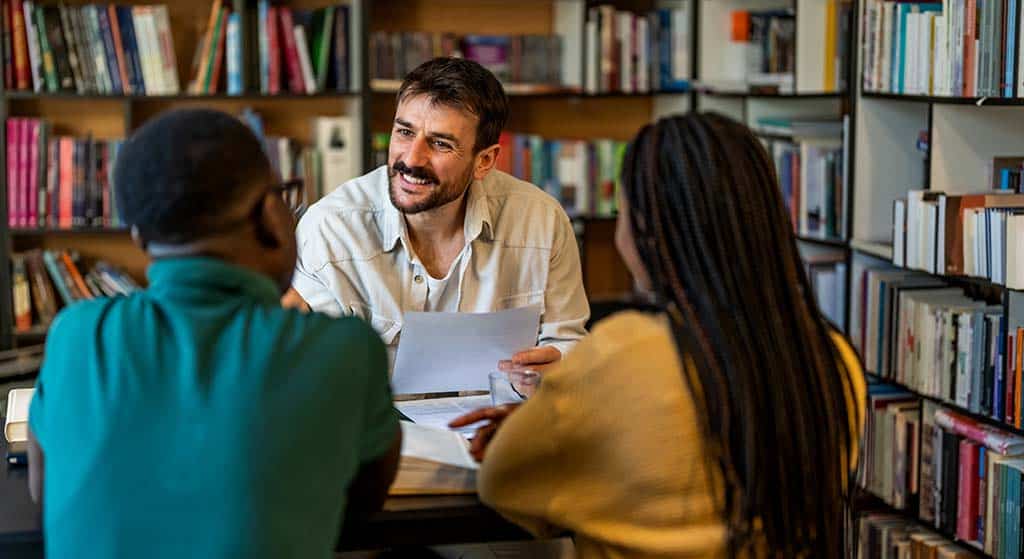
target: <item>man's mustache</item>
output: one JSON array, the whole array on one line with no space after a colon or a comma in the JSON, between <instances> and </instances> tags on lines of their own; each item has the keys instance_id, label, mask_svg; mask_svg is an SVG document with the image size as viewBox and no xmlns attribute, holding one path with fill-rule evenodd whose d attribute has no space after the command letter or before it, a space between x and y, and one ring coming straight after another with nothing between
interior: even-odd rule
<instances>
[{"instance_id":1,"label":"man's mustache","mask_svg":"<svg viewBox=\"0 0 1024 559\"><path fill-rule=\"evenodd\" d=\"M392 167L393 174L401 173L403 174L419 180L427 180L436 183L440 182L435 175L423 167L410 167L406 165L401 161L397 161Z\"/></svg>"}]
</instances>

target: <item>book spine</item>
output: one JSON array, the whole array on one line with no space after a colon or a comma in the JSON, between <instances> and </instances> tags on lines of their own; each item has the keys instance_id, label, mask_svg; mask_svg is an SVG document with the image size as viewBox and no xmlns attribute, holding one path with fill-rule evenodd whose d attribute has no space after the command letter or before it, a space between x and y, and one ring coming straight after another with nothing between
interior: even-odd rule
<instances>
[{"instance_id":1,"label":"book spine","mask_svg":"<svg viewBox=\"0 0 1024 559\"><path fill-rule=\"evenodd\" d=\"M270 66L268 40L269 42L269 28L267 24L269 13L269 4L267 0L258 0L257 9L257 31L259 62L259 77L260 93L265 94L270 94L269 83L269 64Z\"/></svg>"},{"instance_id":2,"label":"book spine","mask_svg":"<svg viewBox=\"0 0 1024 559\"><path fill-rule=\"evenodd\" d=\"M229 16L226 40L226 51L227 95L238 95L242 93L243 87L243 81L242 70L243 66L241 46L241 22L239 13L233 13Z\"/></svg>"},{"instance_id":3,"label":"book spine","mask_svg":"<svg viewBox=\"0 0 1024 559\"><path fill-rule=\"evenodd\" d=\"M37 119L30 119L28 123L29 129L27 150L28 154L27 160L28 164L27 172L28 178L25 188L25 202L26 209L25 226L33 227L38 225L37 216L39 170L39 145L41 130L41 122Z\"/></svg>"},{"instance_id":4,"label":"book spine","mask_svg":"<svg viewBox=\"0 0 1024 559\"><path fill-rule=\"evenodd\" d=\"M42 7L38 6L34 6L32 16L34 20L39 44L41 68L44 80L45 89L52 93L58 91L59 87L59 83L53 51L49 43L49 38L45 23L44 13Z\"/></svg>"},{"instance_id":5,"label":"book spine","mask_svg":"<svg viewBox=\"0 0 1024 559\"><path fill-rule=\"evenodd\" d=\"M17 90L27 90L31 88L30 70L28 56L25 23L22 10L13 5L16 0L12 0L11 15L13 36L12 36L14 59L15 81Z\"/></svg>"},{"instance_id":6,"label":"book spine","mask_svg":"<svg viewBox=\"0 0 1024 559\"><path fill-rule=\"evenodd\" d=\"M269 93L275 95L281 92L281 87L283 70L282 65L283 53L282 40L279 31L279 8L276 6L270 6L268 12L268 17L266 26L268 38L268 67Z\"/></svg>"},{"instance_id":7,"label":"book spine","mask_svg":"<svg viewBox=\"0 0 1024 559\"><path fill-rule=\"evenodd\" d=\"M147 24L148 12L148 6L131 6L131 10L137 48L139 56L140 66L145 92L150 95L158 95L163 93L162 84L158 82L153 60L154 50L150 41L150 32Z\"/></svg>"},{"instance_id":8,"label":"book spine","mask_svg":"<svg viewBox=\"0 0 1024 559\"><path fill-rule=\"evenodd\" d=\"M7 89L16 89L16 82L14 67L13 43L12 20L13 0L0 0L0 10L2 18L3 34L4 87Z\"/></svg>"},{"instance_id":9,"label":"book spine","mask_svg":"<svg viewBox=\"0 0 1024 559\"><path fill-rule=\"evenodd\" d=\"M58 6L61 23L60 27L63 37L63 43L66 49L68 64L72 73L74 86L79 94L86 93L85 83L79 65L79 59L77 47L74 37L69 14L69 8L60 3Z\"/></svg>"},{"instance_id":10,"label":"book spine","mask_svg":"<svg viewBox=\"0 0 1024 559\"><path fill-rule=\"evenodd\" d=\"M23 255L16 254L11 256L12 266L12 295L15 324L15 330L19 332L24 332L30 330L32 320L31 305L28 280L25 269L25 263Z\"/></svg>"},{"instance_id":11,"label":"book spine","mask_svg":"<svg viewBox=\"0 0 1024 559\"><path fill-rule=\"evenodd\" d=\"M100 91L98 86L97 77L94 71L94 66L92 60L91 48L87 40L87 38L83 15L83 7L68 7L68 13L72 34L78 55L79 69L83 77L85 88L87 93L96 93Z\"/></svg>"},{"instance_id":12,"label":"book spine","mask_svg":"<svg viewBox=\"0 0 1024 559\"><path fill-rule=\"evenodd\" d=\"M41 92L45 86L45 80L42 62L39 38L40 34L34 15L35 9L33 3L28 0L22 1L23 14L23 18L26 30L26 35L28 42L28 49L33 91L37 93Z\"/></svg>"},{"instance_id":13,"label":"book spine","mask_svg":"<svg viewBox=\"0 0 1024 559\"><path fill-rule=\"evenodd\" d=\"M141 95L151 93L146 91L142 69L140 52L135 30L134 19L131 6L117 6L116 9L123 42L126 67L133 93Z\"/></svg>"},{"instance_id":14,"label":"book spine","mask_svg":"<svg viewBox=\"0 0 1024 559\"><path fill-rule=\"evenodd\" d=\"M102 7L96 7L95 12L98 24L99 32L102 42L106 67L107 76L110 82L112 92L116 94L124 94L126 91L122 80L118 58L117 48L114 38L112 22L107 9Z\"/></svg>"},{"instance_id":15,"label":"book spine","mask_svg":"<svg viewBox=\"0 0 1024 559\"><path fill-rule=\"evenodd\" d=\"M85 218L86 213L85 210L87 190L85 171L87 164L85 160L85 156L84 141L80 139L73 140L72 154L72 209L71 211L73 227L82 227L86 225Z\"/></svg>"},{"instance_id":16,"label":"book spine","mask_svg":"<svg viewBox=\"0 0 1024 559\"><path fill-rule=\"evenodd\" d=\"M284 55L287 63L288 71L288 81L289 89L292 93L299 94L305 92L305 86L303 80L303 74L299 59L299 55L296 46L293 20L291 10L284 6L278 7L280 36L282 39Z\"/></svg>"},{"instance_id":17,"label":"book spine","mask_svg":"<svg viewBox=\"0 0 1024 559\"><path fill-rule=\"evenodd\" d=\"M116 68L113 71L118 77L121 87L121 91L125 94L132 94L134 89L129 79L127 63L125 55L124 45L120 28L120 22L115 6L112 4L107 6L106 11L106 19L108 23L110 37L113 49L115 64Z\"/></svg>"},{"instance_id":18,"label":"book spine","mask_svg":"<svg viewBox=\"0 0 1024 559\"><path fill-rule=\"evenodd\" d=\"M74 168L74 139L69 137L63 137L60 142L59 151L60 159L59 182L59 227L70 229L72 225L73 206Z\"/></svg>"},{"instance_id":19,"label":"book spine","mask_svg":"<svg viewBox=\"0 0 1024 559\"><path fill-rule=\"evenodd\" d=\"M1014 97L1014 71L1017 65L1015 57L1016 51L1018 20L1018 0L1007 0L1007 12L1004 22L1006 33L1006 37L1005 44L1003 48L1004 58L1003 97Z\"/></svg>"},{"instance_id":20,"label":"book spine","mask_svg":"<svg viewBox=\"0 0 1024 559\"><path fill-rule=\"evenodd\" d=\"M65 281L64 275L61 270L54 253L50 251L45 251L42 255L44 264L50 276L52 282L65 305L70 305L76 301L68 285Z\"/></svg>"},{"instance_id":21,"label":"book spine","mask_svg":"<svg viewBox=\"0 0 1024 559\"><path fill-rule=\"evenodd\" d=\"M314 39L317 43L316 78L317 90L322 91L326 90L329 70L331 44L334 33L333 28L335 21L335 7L328 7L323 10L321 21L321 27L319 33Z\"/></svg>"},{"instance_id":22,"label":"book spine","mask_svg":"<svg viewBox=\"0 0 1024 559\"><path fill-rule=\"evenodd\" d=\"M31 130L31 119L27 118L21 118L19 122L18 173L17 202L17 223L19 227L26 227L28 222L27 215L27 193L29 186L29 160L31 140L30 136Z\"/></svg>"},{"instance_id":23,"label":"book spine","mask_svg":"<svg viewBox=\"0 0 1024 559\"><path fill-rule=\"evenodd\" d=\"M161 66L161 76L164 87L164 93L172 95L177 94L180 89L174 44L166 5L160 4L152 8L153 22Z\"/></svg>"},{"instance_id":24,"label":"book spine","mask_svg":"<svg viewBox=\"0 0 1024 559\"><path fill-rule=\"evenodd\" d=\"M8 227L17 227L16 208L16 195L18 184L18 177L17 168L19 139L19 118L8 118L6 121L6 148L7 182Z\"/></svg>"},{"instance_id":25,"label":"book spine","mask_svg":"<svg viewBox=\"0 0 1024 559\"><path fill-rule=\"evenodd\" d=\"M338 5L335 14L333 59L335 70L335 87L338 92L347 92L350 88L350 71L348 41L349 9L347 5Z\"/></svg>"},{"instance_id":26,"label":"book spine","mask_svg":"<svg viewBox=\"0 0 1024 559\"><path fill-rule=\"evenodd\" d=\"M305 90L303 91L308 94L314 94L316 91L316 83L310 61L306 35L304 28L300 25L294 26L294 34L296 49L299 58L300 68L302 72L302 79Z\"/></svg>"},{"instance_id":27,"label":"book spine","mask_svg":"<svg viewBox=\"0 0 1024 559\"><path fill-rule=\"evenodd\" d=\"M85 36L92 54L93 70L97 80L97 88L100 93L108 94L113 92L113 83L108 70L108 62L101 32L97 7L92 5L82 7L82 18L84 25Z\"/></svg>"},{"instance_id":28,"label":"book spine","mask_svg":"<svg viewBox=\"0 0 1024 559\"><path fill-rule=\"evenodd\" d=\"M227 22L227 9L221 9L221 12L217 19L217 24L215 30L215 42L211 50L210 69L204 89L205 93L216 93L218 87L222 64L224 56L224 50Z\"/></svg>"}]
</instances>

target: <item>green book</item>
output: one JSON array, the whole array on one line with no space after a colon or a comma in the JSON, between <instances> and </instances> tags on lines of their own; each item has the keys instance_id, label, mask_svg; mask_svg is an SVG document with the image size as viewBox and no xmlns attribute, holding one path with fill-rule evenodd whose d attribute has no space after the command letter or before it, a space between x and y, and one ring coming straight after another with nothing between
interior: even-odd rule
<instances>
[{"instance_id":1,"label":"green book","mask_svg":"<svg viewBox=\"0 0 1024 559\"><path fill-rule=\"evenodd\" d=\"M210 93L210 86L214 70L218 47L220 43L221 35L220 30L224 20L225 11L223 8L217 13L216 21L211 38L212 42L210 45L208 56L206 63L201 91L204 93Z\"/></svg>"},{"instance_id":2,"label":"green book","mask_svg":"<svg viewBox=\"0 0 1024 559\"><path fill-rule=\"evenodd\" d=\"M33 11L33 16L36 21L36 26L40 47L40 53L42 61L44 79L47 91L53 93L59 91L59 81L57 75L53 52L48 39L46 28L45 19L42 6L36 5Z\"/></svg>"},{"instance_id":3,"label":"green book","mask_svg":"<svg viewBox=\"0 0 1024 559\"><path fill-rule=\"evenodd\" d=\"M314 39L314 70L319 92L326 88L327 77L329 72L330 49L334 23L335 19L335 6L328 6L318 13L318 21L320 24Z\"/></svg>"}]
</instances>

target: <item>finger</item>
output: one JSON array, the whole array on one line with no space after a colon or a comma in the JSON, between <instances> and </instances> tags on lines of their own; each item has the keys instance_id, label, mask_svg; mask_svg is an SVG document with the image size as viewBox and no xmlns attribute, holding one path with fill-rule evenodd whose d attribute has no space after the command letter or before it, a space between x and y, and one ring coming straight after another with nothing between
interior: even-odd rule
<instances>
[{"instance_id":1,"label":"finger","mask_svg":"<svg viewBox=\"0 0 1024 559\"><path fill-rule=\"evenodd\" d=\"M502 360L498 362L498 369L501 371L508 371L515 370L517 367L516 363L510 359L508 360Z\"/></svg>"},{"instance_id":2,"label":"finger","mask_svg":"<svg viewBox=\"0 0 1024 559\"><path fill-rule=\"evenodd\" d=\"M478 429L471 443L470 450L470 454L478 461L482 461L486 448L493 437L498 427L497 424L492 423Z\"/></svg>"},{"instance_id":3,"label":"finger","mask_svg":"<svg viewBox=\"0 0 1024 559\"><path fill-rule=\"evenodd\" d=\"M547 364L558 360L562 357L560 351L553 347L539 347L521 351L515 354L512 359L513 363L517 365L526 365Z\"/></svg>"},{"instance_id":4,"label":"finger","mask_svg":"<svg viewBox=\"0 0 1024 559\"><path fill-rule=\"evenodd\" d=\"M495 420L505 416L509 412L499 407L489 407L475 410L454 419L449 423L449 427L454 428L464 427L480 421L489 420Z\"/></svg>"}]
</instances>

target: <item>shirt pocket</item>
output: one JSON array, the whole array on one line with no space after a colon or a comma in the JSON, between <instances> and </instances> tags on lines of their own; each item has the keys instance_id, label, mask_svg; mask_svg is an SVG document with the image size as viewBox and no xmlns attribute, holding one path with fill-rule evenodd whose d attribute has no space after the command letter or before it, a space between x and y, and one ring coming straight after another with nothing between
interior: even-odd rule
<instances>
[{"instance_id":1,"label":"shirt pocket","mask_svg":"<svg viewBox=\"0 0 1024 559\"><path fill-rule=\"evenodd\" d=\"M495 310L503 310L534 306L539 306L543 313L544 307L544 297L545 293L542 289L503 297L498 299Z\"/></svg>"}]
</instances>

